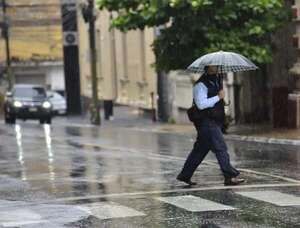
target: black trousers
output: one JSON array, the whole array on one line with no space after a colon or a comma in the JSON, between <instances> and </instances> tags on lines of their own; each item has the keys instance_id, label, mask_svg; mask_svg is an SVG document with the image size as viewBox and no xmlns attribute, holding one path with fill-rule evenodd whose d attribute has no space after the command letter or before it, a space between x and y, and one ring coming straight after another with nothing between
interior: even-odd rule
<instances>
[{"instance_id":1,"label":"black trousers","mask_svg":"<svg viewBox=\"0 0 300 228\"><path fill-rule=\"evenodd\" d=\"M234 168L230 163L230 157L227 151L227 147L225 142L223 136L221 129L221 126L214 121L208 119L199 124L195 124L197 132L197 139L192 150L189 155L180 174L185 180L190 180L198 166L199 166L206 156L210 150L215 153L217 159L223 174L225 178L229 178L238 176L240 174L239 171Z\"/></svg>"}]
</instances>

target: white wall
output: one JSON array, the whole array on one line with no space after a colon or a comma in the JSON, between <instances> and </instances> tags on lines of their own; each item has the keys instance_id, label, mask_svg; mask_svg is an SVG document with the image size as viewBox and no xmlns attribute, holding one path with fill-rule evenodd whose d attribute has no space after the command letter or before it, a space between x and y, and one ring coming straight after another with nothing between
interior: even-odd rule
<instances>
[{"instance_id":1,"label":"white wall","mask_svg":"<svg viewBox=\"0 0 300 228\"><path fill-rule=\"evenodd\" d=\"M52 90L65 90L65 85L64 72L63 67L51 67L46 70L47 85L50 85Z\"/></svg>"},{"instance_id":2,"label":"white wall","mask_svg":"<svg viewBox=\"0 0 300 228\"><path fill-rule=\"evenodd\" d=\"M15 82L21 84L40 84L46 87L53 90L65 90L64 67L62 62L44 62L38 63L28 62L26 63L20 64L13 66L13 70L15 77Z\"/></svg>"},{"instance_id":3,"label":"white wall","mask_svg":"<svg viewBox=\"0 0 300 228\"><path fill-rule=\"evenodd\" d=\"M143 31L137 30L131 31L127 33L122 33L117 30L110 30L110 13L106 11L99 11L96 23L97 37L97 60L98 94L100 100L113 100L119 104L127 105L144 109L152 109L151 93L157 94L157 78L155 70L152 65L155 61L155 57L151 45L154 39L154 32L152 28L148 28ZM89 49L88 30L87 24L83 22L82 16L78 15L79 26L80 61L81 83L81 92L83 96L91 97L91 81Z\"/></svg>"}]
</instances>

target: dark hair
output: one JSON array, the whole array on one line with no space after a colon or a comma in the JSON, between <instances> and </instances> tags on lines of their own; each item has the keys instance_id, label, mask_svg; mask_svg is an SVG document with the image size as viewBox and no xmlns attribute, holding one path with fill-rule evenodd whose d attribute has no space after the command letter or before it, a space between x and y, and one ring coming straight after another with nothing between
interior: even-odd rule
<instances>
[{"instance_id":1,"label":"dark hair","mask_svg":"<svg viewBox=\"0 0 300 228\"><path fill-rule=\"evenodd\" d=\"M197 78L199 79L195 81L193 85L194 85L194 86L202 80L203 80L205 76L206 78L208 74L208 70L209 66L205 66L204 69L204 71L202 75L199 76L201 77Z\"/></svg>"},{"instance_id":2,"label":"dark hair","mask_svg":"<svg viewBox=\"0 0 300 228\"><path fill-rule=\"evenodd\" d=\"M208 73L209 66L207 64L204 68L204 72L205 74Z\"/></svg>"}]
</instances>

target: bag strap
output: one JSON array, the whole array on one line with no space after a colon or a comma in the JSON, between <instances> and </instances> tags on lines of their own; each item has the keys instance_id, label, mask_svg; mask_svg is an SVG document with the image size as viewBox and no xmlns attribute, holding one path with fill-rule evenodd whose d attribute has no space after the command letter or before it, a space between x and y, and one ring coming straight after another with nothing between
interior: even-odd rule
<instances>
[{"instance_id":1,"label":"bag strap","mask_svg":"<svg viewBox=\"0 0 300 228\"><path fill-rule=\"evenodd\" d=\"M197 107L194 99L193 100L192 105Z\"/></svg>"}]
</instances>

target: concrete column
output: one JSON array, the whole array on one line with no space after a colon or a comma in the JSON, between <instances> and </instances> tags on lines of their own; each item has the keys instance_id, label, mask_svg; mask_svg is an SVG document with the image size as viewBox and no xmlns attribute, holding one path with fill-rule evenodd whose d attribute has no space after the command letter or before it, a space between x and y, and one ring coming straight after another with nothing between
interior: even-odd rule
<instances>
[{"instance_id":1,"label":"concrete column","mask_svg":"<svg viewBox=\"0 0 300 228\"><path fill-rule=\"evenodd\" d=\"M121 103L127 103L129 99L128 88L129 90L129 82L130 82L129 78L129 74L128 65L129 67L128 60L128 54L127 37L127 33L122 33L121 36L122 57L122 62L124 71L123 74L119 80L120 80L120 91L121 93L119 97L118 98Z\"/></svg>"},{"instance_id":2,"label":"concrete column","mask_svg":"<svg viewBox=\"0 0 300 228\"><path fill-rule=\"evenodd\" d=\"M233 123L235 123L235 109L234 84L234 74L232 73L228 73L225 81L224 82L225 85L224 88L226 92L226 102L228 102L229 106L226 106L226 114L229 115L233 119Z\"/></svg>"},{"instance_id":3,"label":"concrete column","mask_svg":"<svg viewBox=\"0 0 300 228\"><path fill-rule=\"evenodd\" d=\"M141 30L139 31L140 45L140 53L141 59L139 60L140 64L140 74L141 76L138 82L139 90L139 102L141 106L144 102L146 102L146 89L148 85L146 75L146 62L145 43L145 30Z\"/></svg>"},{"instance_id":4,"label":"concrete column","mask_svg":"<svg viewBox=\"0 0 300 228\"><path fill-rule=\"evenodd\" d=\"M289 93L288 104L288 123L290 128L300 128L300 74L300 40L299 42L300 34L300 0L295 0L295 4L292 7L292 12L293 20L296 26L296 32L293 37L293 43L295 48L297 48L297 61L294 65L290 70L290 74L294 76L294 86L295 84L294 90L290 95Z\"/></svg>"},{"instance_id":5,"label":"concrete column","mask_svg":"<svg viewBox=\"0 0 300 228\"><path fill-rule=\"evenodd\" d=\"M118 89L117 68L116 51L116 32L114 28L112 28L110 32L110 42L111 60L111 70L113 79L113 83L114 99L112 100L116 100L118 96ZM110 19L113 19L113 15L111 12L110 17Z\"/></svg>"}]
</instances>

